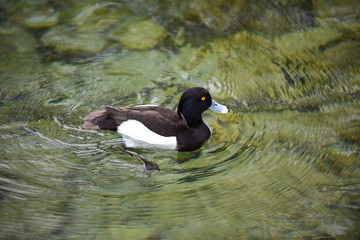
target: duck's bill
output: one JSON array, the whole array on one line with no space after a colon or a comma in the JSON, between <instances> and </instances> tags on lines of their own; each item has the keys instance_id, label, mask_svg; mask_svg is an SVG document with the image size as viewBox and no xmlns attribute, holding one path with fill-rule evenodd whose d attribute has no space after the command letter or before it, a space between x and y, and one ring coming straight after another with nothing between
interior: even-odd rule
<instances>
[{"instance_id":1,"label":"duck's bill","mask_svg":"<svg viewBox=\"0 0 360 240\"><path fill-rule=\"evenodd\" d=\"M212 99L212 103L210 107L208 109L216 112L224 114L229 112L229 111L228 107L225 106L216 102L216 101Z\"/></svg>"}]
</instances>

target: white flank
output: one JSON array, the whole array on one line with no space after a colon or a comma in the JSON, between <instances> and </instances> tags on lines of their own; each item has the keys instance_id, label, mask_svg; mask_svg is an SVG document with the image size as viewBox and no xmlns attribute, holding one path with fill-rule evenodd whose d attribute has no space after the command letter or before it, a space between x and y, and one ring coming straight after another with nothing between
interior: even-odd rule
<instances>
[{"instance_id":1,"label":"white flank","mask_svg":"<svg viewBox=\"0 0 360 240\"><path fill-rule=\"evenodd\" d=\"M123 135L126 147L137 147L150 148L157 147L171 149L175 149L177 144L175 136L167 137L162 136L148 129L145 125L140 122L136 120L127 120L118 127L117 132Z\"/></svg>"}]
</instances>

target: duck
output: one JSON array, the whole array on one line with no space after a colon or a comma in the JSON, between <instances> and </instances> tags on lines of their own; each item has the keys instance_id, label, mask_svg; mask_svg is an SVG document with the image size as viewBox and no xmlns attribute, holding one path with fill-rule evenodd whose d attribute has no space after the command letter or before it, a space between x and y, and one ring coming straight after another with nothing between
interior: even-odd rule
<instances>
[{"instance_id":1,"label":"duck","mask_svg":"<svg viewBox=\"0 0 360 240\"><path fill-rule=\"evenodd\" d=\"M177 111L165 107L150 105L144 105L128 107L121 107L103 106L104 110L93 111L84 118L82 125L84 129L98 129L115 131L121 134L124 139L125 147L130 148L135 148L140 147L173 149L181 152L192 151L199 149L207 142L211 135L211 130L207 124L203 122L202 115L204 111L209 110L223 114L230 112L229 108L215 101L207 90L201 87L194 87L186 90L182 95L179 101Z\"/></svg>"}]
</instances>

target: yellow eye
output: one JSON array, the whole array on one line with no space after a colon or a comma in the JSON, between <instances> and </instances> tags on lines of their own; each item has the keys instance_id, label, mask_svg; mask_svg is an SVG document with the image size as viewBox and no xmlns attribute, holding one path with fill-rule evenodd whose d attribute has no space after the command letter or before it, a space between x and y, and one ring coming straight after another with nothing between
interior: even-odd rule
<instances>
[{"instance_id":1,"label":"yellow eye","mask_svg":"<svg viewBox=\"0 0 360 240\"><path fill-rule=\"evenodd\" d=\"M205 99L205 97L202 97L201 100L204 101Z\"/></svg>"}]
</instances>

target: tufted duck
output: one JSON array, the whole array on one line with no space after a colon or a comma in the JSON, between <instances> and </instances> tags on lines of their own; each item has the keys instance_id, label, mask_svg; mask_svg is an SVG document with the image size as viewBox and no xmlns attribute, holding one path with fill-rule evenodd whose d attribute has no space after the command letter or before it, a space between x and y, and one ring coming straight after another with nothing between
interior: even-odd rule
<instances>
[{"instance_id":1,"label":"tufted duck","mask_svg":"<svg viewBox=\"0 0 360 240\"><path fill-rule=\"evenodd\" d=\"M145 147L159 147L176 149L179 151L192 151L201 147L209 138L211 134L211 130L203 121L202 114L205 110L209 109L219 113L228 113L229 109L213 100L210 94L206 89L199 87L195 87L189 89L184 92L180 99L177 112L163 107L146 105L142 106L115 108L117 107L104 106L105 110L94 111L85 117L83 123L83 127L87 129L103 129L116 131L122 134L124 138L126 147L136 147L140 146Z\"/></svg>"}]
</instances>

